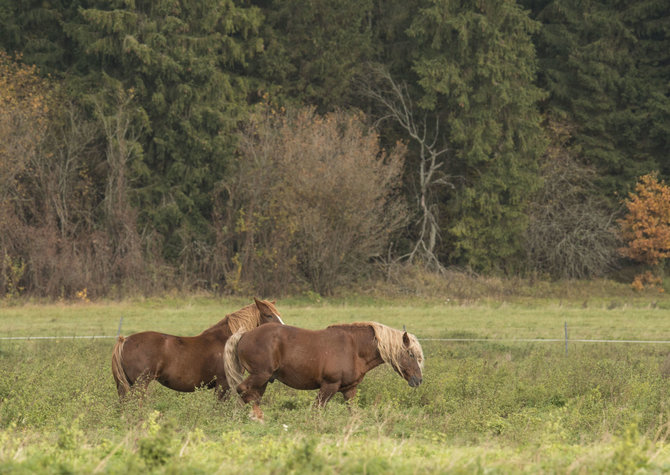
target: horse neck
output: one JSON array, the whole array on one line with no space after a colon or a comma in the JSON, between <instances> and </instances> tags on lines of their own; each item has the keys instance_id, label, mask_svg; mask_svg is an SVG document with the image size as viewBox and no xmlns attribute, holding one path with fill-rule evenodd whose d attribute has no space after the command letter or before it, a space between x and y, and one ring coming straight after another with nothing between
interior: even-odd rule
<instances>
[{"instance_id":1,"label":"horse neck","mask_svg":"<svg viewBox=\"0 0 670 475\"><path fill-rule=\"evenodd\" d=\"M203 331L200 335L207 335L214 336L222 338L227 338L231 336L232 332L229 325L226 317L211 327Z\"/></svg>"},{"instance_id":2,"label":"horse neck","mask_svg":"<svg viewBox=\"0 0 670 475\"><path fill-rule=\"evenodd\" d=\"M384 361L379 351L374 331L371 326L353 326L352 329L356 335L358 346L358 354L365 362L366 368L366 372L384 363Z\"/></svg>"}]
</instances>

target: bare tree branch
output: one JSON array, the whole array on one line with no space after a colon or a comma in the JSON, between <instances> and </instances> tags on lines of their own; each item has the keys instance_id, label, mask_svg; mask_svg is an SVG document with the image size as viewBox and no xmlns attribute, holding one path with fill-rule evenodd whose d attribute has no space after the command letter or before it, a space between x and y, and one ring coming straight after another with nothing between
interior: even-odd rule
<instances>
[{"instance_id":1,"label":"bare tree branch","mask_svg":"<svg viewBox=\"0 0 670 475\"><path fill-rule=\"evenodd\" d=\"M416 176L419 186L415 197L419 213L417 238L410 252L400 258L411 262L417 259L422 259L430 266L440 271L444 270L436 254L436 244L441 239L437 206L433 197L436 187L449 186L453 188L453 184L443 170L448 158L449 147L444 143L440 148L440 119L435 117L435 123L431 131L427 112L417 121L418 112L415 107L410 93L406 84L396 81L386 69L380 66L372 66L370 77L360 85L363 94L377 102L387 113L377 121L391 119L403 128L409 136L419 147L419 158Z\"/></svg>"}]
</instances>

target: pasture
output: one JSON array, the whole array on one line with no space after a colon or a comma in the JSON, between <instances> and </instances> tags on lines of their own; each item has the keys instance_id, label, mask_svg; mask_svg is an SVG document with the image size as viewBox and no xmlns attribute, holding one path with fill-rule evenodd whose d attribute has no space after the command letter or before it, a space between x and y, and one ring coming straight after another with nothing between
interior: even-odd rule
<instances>
[{"instance_id":1,"label":"pasture","mask_svg":"<svg viewBox=\"0 0 670 475\"><path fill-rule=\"evenodd\" d=\"M426 359L423 385L412 389L386 364L371 371L364 379L350 409L338 393L323 411L311 408L317 391L295 391L276 382L269 386L262 401L266 424L254 422L235 397L220 403L210 390L179 394L152 382L145 397L119 403L109 365L114 339L0 340L0 473L432 473L599 473L668 472L670 464L670 344L600 343L570 343L567 357L562 342L519 342L514 339L562 339L565 321L572 339L670 340L670 300L607 300L588 302L532 299L514 302L470 302L402 300L377 301L359 298L326 300L282 299L276 303L286 323L316 330L333 323L374 320L399 329L404 325L419 338L483 338L491 341L421 341ZM115 335L120 317L124 318L122 335L149 329L180 335L196 335L250 300L195 298L71 304L28 305L0 308L0 336Z\"/></svg>"}]
</instances>

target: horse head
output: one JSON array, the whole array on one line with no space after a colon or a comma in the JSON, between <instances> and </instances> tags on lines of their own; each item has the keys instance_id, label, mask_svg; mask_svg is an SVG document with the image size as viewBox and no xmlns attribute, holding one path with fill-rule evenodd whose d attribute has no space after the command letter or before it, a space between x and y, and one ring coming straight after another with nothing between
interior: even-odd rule
<instances>
[{"instance_id":1,"label":"horse head","mask_svg":"<svg viewBox=\"0 0 670 475\"><path fill-rule=\"evenodd\" d=\"M396 370L408 383L412 387L416 387L421 384L422 380L423 354L421 347L416 338L405 331L402 336L402 350L397 355L397 366Z\"/></svg>"},{"instance_id":2,"label":"horse head","mask_svg":"<svg viewBox=\"0 0 670 475\"><path fill-rule=\"evenodd\" d=\"M279 312L275 306L275 301L259 300L254 297L255 304L260 313L260 324L271 323L278 323L283 325L284 323L280 316Z\"/></svg>"}]
</instances>

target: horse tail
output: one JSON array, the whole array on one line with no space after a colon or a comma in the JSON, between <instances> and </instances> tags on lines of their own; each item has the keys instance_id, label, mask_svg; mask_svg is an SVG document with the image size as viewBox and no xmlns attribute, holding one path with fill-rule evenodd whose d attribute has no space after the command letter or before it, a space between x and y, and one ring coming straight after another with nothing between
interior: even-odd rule
<instances>
[{"instance_id":1,"label":"horse tail","mask_svg":"<svg viewBox=\"0 0 670 475\"><path fill-rule=\"evenodd\" d=\"M244 369L239 359L237 352L237 347L239 342L245 331L238 331L229 338L224 348L224 366L227 380L230 387L235 390L242 381L244 376Z\"/></svg>"},{"instance_id":2,"label":"horse tail","mask_svg":"<svg viewBox=\"0 0 670 475\"><path fill-rule=\"evenodd\" d=\"M112 373L116 383L119 396L122 397L130 391L130 382L126 375L122 365L122 355L125 338L122 336L118 336L117 341L114 347L112 358Z\"/></svg>"}]
</instances>

